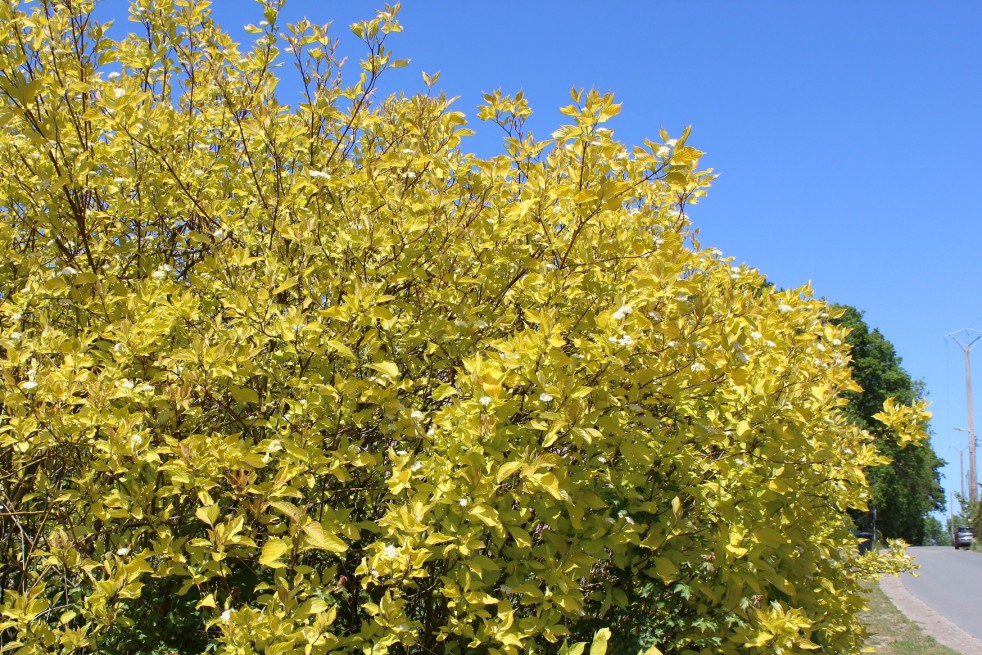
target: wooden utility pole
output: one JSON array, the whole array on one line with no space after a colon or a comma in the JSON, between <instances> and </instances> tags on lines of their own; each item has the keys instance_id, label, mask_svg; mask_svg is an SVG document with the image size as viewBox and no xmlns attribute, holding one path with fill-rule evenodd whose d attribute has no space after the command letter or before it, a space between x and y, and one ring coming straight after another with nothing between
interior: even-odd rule
<instances>
[{"instance_id":1,"label":"wooden utility pole","mask_svg":"<svg viewBox=\"0 0 982 655\"><path fill-rule=\"evenodd\" d=\"M966 367L966 382L968 425L968 445L969 465L968 498L971 503L976 503L979 499L976 466L976 451L972 402L970 349L982 337L982 333L969 340L970 334L965 338L965 343L959 342L957 335L964 333L977 333L977 330L962 329L949 334L945 338L952 338L964 351Z\"/></svg>"},{"instance_id":2,"label":"wooden utility pole","mask_svg":"<svg viewBox=\"0 0 982 655\"><path fill-rule=\"evenodd\" d=\"M960 457L960 473L961 495L964 500L965 494L965 478L963 458L965 448L959 451Z\"/></svg>"},{"instance_id":3,"label":"wooden utility pole","mask_svg":"<svg viewBox=\"0 0 982 655\"><path fill-rule=\"evenodd\" d=\"M970 347L981 337L976 337L972 342L964 346L966 369L967 404L969 440L968 448L969 454L969 478L970 482L969 493L969 500L973 503L978 502L978 490L976 470L976 461L975 438L973 416L971 382Z\"/></svg>"},{"instance_id":4,"label":"wooden utility pole","mask_svg":"<svg viewBox=\"0 0 982 655\"><path fill-rule=\"evenodd\" d=\"M955 529L954 514L953 510L954 502L954 493L950 491L950 497L951 501L949 505L949 530L951 537L953 543L954 543Z\"/></svg>"}]
</instances>

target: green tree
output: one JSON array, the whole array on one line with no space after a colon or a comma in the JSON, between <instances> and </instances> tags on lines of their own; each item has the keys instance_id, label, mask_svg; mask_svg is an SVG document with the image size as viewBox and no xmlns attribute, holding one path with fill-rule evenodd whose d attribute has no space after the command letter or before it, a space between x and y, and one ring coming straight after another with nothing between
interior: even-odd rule
<instances>
[{"instance_id":1,"label":"green tree","mask_svg":"<svg viewBox=\"0 0 982 655\"><path fill-rule=\"evenodd\" d=\"M352 72L334 56L334 35L308 22L280 26L277 1L266 1L252 43L239 46L215 24L202 0L137 0L130 11L139 28L117 42L91 16L93 1L0 2L0 480L0 649L21 655L110 653L488 653L578 653L571 643L610 638L622 652L653 645L668 653L855 653L862 641L863 578L907 564L899 553L859 557L845 512L865 504L865 467L877 461L870 439L838 413L839 393L852 387L840 330L807 288L777 292L755 271L700 246L684 212L712 180L685 132L626 148L606 125L620 110L610 95L573 91L565 124L543 141L522 129L530 110L523 97L489 93L477 116L506 131L501 155L485 159L469 154L467 120L431 83L421 94L375 98L378 77L407 63L391 55L388 38L400 30L395 6L351 27L366 53ZM877 416L902 442L923 439L924 407L887 403ZM284 61L296 65L301 91L294 106L276 92Z\"/></svg>"},{"instance_id":2,"label":"green tree","mask_svg":"<svg viewBox=\"0 0 982 655\"><path fill-rule=\"evenodd\" d=\"M863 319L863 313L851 306L837 306L843 314L833 322L849 330L846 341L850 348L852 377L863 390L846 392L844 396L849 402L842 410L850 421L873 434L878 453L890 459L889 465L872 467L868 471L871 488L871 512L854 514L860 529L873 530L874 510L876 531L885 538L898 538L918 546L933 536L930 512L945 510L946 500L940 481L940 470L945 464L935 453L929 441L914 445L902 445L891 435L883 432L883 427L875 417L889 397L903 403L911 403L923 395L923 383L912 379L904 369L893 345L876 329L870 329Z\"/></svg>"},{"instance_id":3,"label":"green tree","mask_svg":"<svg viewBox=\"0 0 982 655\"><path fill-rule=\"evenodd\" d=\"M929 515L926 520L926 530L925 539L923 545L951 545L951 538L952 534L951 530L946 527L948 522L947 518L944 524L935 515Z\"/></svg>"}]
</instances>

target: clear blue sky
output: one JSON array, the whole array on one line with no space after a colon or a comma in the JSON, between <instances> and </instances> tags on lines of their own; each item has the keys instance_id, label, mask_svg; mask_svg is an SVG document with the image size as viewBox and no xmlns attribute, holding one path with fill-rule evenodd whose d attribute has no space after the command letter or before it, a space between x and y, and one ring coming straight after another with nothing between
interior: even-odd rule
<instances>
[{"instance_id":1,"label":"clear blue sky","mask_svg":"<svg viewBox=\"0 0 982 655\"><path fill-rule=\"evenodd\" d=\"M943 336L957 328L982 328L982 128L982 3L937 1L730 2L552 1L451 2L446 0L405 1L401 17L405 30L389 42L398 56L412 57L411 67L390 73L387 90L421 88L420 71L441 72L440 90L460 98L458 107L472 117L484 90L524 91L536 111L531 128L543 138L563 121L557 108L568 103L570 86L615 91L624 111L611 123L619 139L633 145L665 128L674 136L691 123L690 144L707 152L704 163L721 174L707 198L690 212L704 244L757 268L782 288L812 282L816 295L864 310L867 322L894 343L910 375L925 381L932 405L935 449L947 461L945 487L958 490L958 451L968 440L953 428L966 426L963 354ZM362 0L288 0L283 17L290 22L303 15L318 23L331 21L348 54L360 52L346 25L371 14L382 3ZM263 20L257 6L247 0L215 0L215 17L239 39L241 24ZM470 147L481 154L493 153L497 135L486 126ZM982 340L975 350L977 390L982 390ZM114 13L126 6L124 0L105 0L103 8Z\"/></svg>"}]
</instances>

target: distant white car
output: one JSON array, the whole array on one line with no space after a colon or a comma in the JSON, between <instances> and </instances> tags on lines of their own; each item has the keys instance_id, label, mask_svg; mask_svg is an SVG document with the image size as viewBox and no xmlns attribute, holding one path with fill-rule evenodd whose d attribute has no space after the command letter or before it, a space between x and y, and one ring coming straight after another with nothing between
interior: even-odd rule
<instances>
[{"instance_id":1,"label":"distant white car","mask_svg":"<svg viewBox=\"0 0 982 655\"><path fill-rule=\"evenodd\" d=\"M961 526L957 528L953 538L953 545L955 549L964 548L970 548L974 538L973 533L971 528L966 526Z\"/></svg>"}]
</instances>

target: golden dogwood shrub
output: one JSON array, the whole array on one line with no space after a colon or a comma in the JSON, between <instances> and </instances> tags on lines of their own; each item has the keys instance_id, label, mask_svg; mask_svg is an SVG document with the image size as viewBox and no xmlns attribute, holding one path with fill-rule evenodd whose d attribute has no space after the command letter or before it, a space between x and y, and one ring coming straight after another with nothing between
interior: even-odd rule
<instances>
[{"instance_id":1,"label":"golden dogwood shrub","mask_svg":"<svg viewBox=\"0 0 982 655\"><path fill-rule=\"evenodd\" d=\"M351 28L367 49L359 70L342 75L326 27L277 24L277 3L268 1L253 43L241 48L213 23L203 0L137 0L129 37L111 40L85 0L5 1L0 4L0 246L0 651L14 653L580 653L597 634L590 652L739 653L854 652L860 641L861 579L904 563L900 554L859 559L845 511L864 504L863 467L876 461L871 443L838 415L839 392L852 387L841 334L808 290L777 291L758 272L699 246L683 212L711 180L683 135L626 149L604 125L619 109L607 95L574 92L566 124L545 141L524 132L525 99L490 93L478 116L505 129L503 155L485 159L466 153L466 120L426 77L426 94L375 98L378 75L405 64L387 50L386 36L399 29L394 6ZM924 408L890 406L882 418L911 439L920 438ZM300 99L288 106L277 93L276 61L299 68Z\"/></svg>"}]
</instances>

